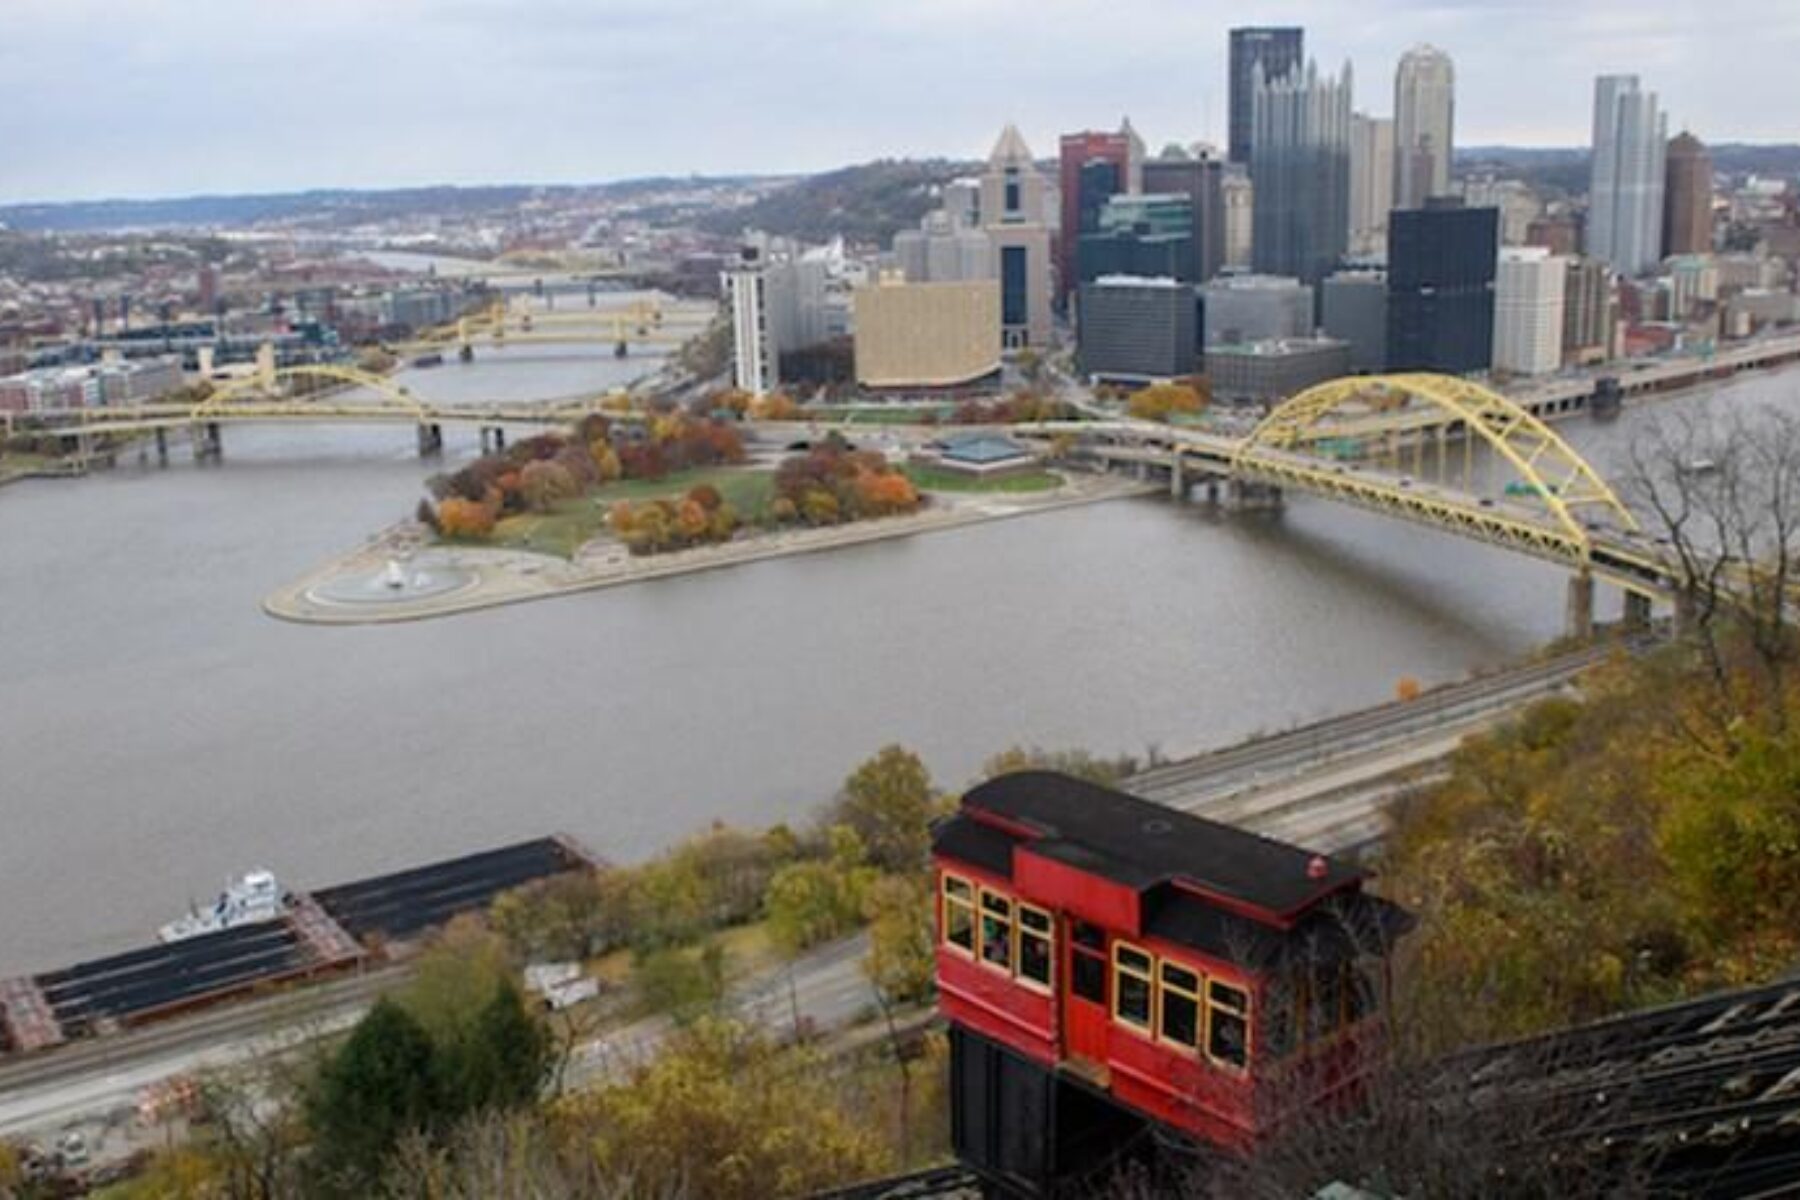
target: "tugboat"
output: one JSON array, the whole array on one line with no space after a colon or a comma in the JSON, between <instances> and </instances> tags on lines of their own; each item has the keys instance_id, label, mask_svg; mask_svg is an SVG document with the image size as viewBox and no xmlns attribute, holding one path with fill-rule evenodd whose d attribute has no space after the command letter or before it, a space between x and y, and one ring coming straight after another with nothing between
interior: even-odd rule
<instances>
[{"instance_id":1,"label":"tugboat","mask_svg":"<svg viewBox=\"0 0 1800 1200\"><path fill-rule=\"evenodd\" d=\"M195 908L184 916L162 926L158 936L163 943L172 943L245 925L275 920L285 912L285 901L275 876L271 871L260 869L249 872L230 882L211 907L205 909Z\"/></svg>"}]
</instances>

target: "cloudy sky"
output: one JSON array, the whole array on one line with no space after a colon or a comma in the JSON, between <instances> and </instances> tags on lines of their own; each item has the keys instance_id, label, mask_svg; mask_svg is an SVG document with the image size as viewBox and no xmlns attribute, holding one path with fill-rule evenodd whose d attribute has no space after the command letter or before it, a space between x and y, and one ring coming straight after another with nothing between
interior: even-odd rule
<instances>
[{"instance_id":1,"label":"cloudy sky","mask_svg":"<svg viewBox=\"0 0 1800 1200\"><path fill-rule=\"evenodd\" d=\"M1305 26L1308 52L1326 66L1353 61L1360 109L1388 113L1395 59L1411 42L1434 41L1456 59L1458 143L1585 144L1593 74L1636 71L1660 94L1672 120L1711 140L1800 140L1800 110L1791 81L1800 57L1800 4L1792 0L1302 0L1278 5L1224 0L0 0L0 202L457 182L587 182L646 174L816 170L881 156L982 155L1002 122L1016 120L1039 155L1051 154L1058 131L1115 124L1127 112L1154 148L1169 140L1224 140L1226 27L1234 24L1293 23Z\"/></svg>"}]
</instances>

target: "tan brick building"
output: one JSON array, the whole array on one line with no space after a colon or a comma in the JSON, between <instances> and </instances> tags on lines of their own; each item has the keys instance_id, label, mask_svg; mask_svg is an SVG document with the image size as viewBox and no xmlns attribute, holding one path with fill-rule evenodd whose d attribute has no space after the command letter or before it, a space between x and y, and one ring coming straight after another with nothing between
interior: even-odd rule
<instances>
[{"instance_id":1,"label":"tan brick building","mask_svg":"<svg viewBox=\"0 0 1800 1200\"><path fill-rule=\"evenodd\" d=\"M853 293L855 366L858 383L870 388L949 387L980 379L999 370L1001 349L1000 283L994 279L951 282L908 283L889 275Z\"/></svg>"}]
</instances>

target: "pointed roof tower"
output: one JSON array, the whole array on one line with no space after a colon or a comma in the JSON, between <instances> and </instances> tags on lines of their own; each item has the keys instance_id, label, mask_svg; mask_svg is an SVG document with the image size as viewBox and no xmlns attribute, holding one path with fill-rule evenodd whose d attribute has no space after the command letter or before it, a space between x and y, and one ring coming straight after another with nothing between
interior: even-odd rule
<instances>
[{"instance_id":1,"label":"pointed roof tower","mask_svg":"<svg viewBox=\"0 0 1800 1200\"><path fill-rule=\"evenodd\" d=\"M1002 131L988 159L989 167L1002 167L1007 165L1030 164L1034 162L1029 148L1015 124L1008 122Z\"/></svg>"}]
</instances>

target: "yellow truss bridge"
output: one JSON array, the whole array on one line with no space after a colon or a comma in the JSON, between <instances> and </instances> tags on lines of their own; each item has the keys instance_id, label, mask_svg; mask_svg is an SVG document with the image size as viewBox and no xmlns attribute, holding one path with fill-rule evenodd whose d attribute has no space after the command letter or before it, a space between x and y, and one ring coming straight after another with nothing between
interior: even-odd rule
<instances>
[{"instance_id":1,"label":"yellow truss bridge","mask_svg":"<svg viewBox=\"0 0 1800 1200\"><path fill-rule=\"evenodd\" d=\"M271 354L263 354L254 373L215 387L204 399L183 403L155 403L62 410L52 413L8 414L6 433L28 424L46 433L81 439L134 435L188 428L216 452L219 426L229 423L361 423L414 425L420 430L422 448L437 448L444 425L472 425L495 430L508 425L565 427L615 401L611 415L618 418L617 392L531 403L444 404L422 399L389 378L351 366L314 364L275 368Z\"/></svg>"},{"instance_id":2,"label":"yellow truss bridge","mask_svg":"<svg viewBox=\"0 0 1800 1200\"><path fill-rule=\"evenodd\" d=\"M391 345L394 351L407 354L454 348L468 356L479 346L602 344L621 350L640 345L671 347L683 344L706 330L717 314L713 306L667 305L654 298L589 310L576 308L563 311L514 306L502 298L487 308L412 341Z\"/></svg>"},{"instance_id":3,"label":"yellow truss bridge","mask_svg":"<svg viewBox=\"0 0 1800 1200\"><path fill-rule=\"evenodd\" d=\"M1055 422L1033 427L1038 434L1073 435L1097 458L1166 472L1177 495L1202 482L1213 493L1222 485L1246 503L1278 496L1284 489L1317 495L1510 549L1572 569L1586 600L1571 592L1572 617L1583 606L1591 618L1592 581L1599 578L1625 589L1633 617L1644 615L1648 598L1673 594L1676 568L1642 532L1634 515L1592 467L1545 423L1494 390L1458 377L1415 373L1340 379L1309 388L1276 407L1246 435L1238 437L1137 421ZM1480 487L1481 476L1500 490Z\"/></svg>"}]
</instances>

